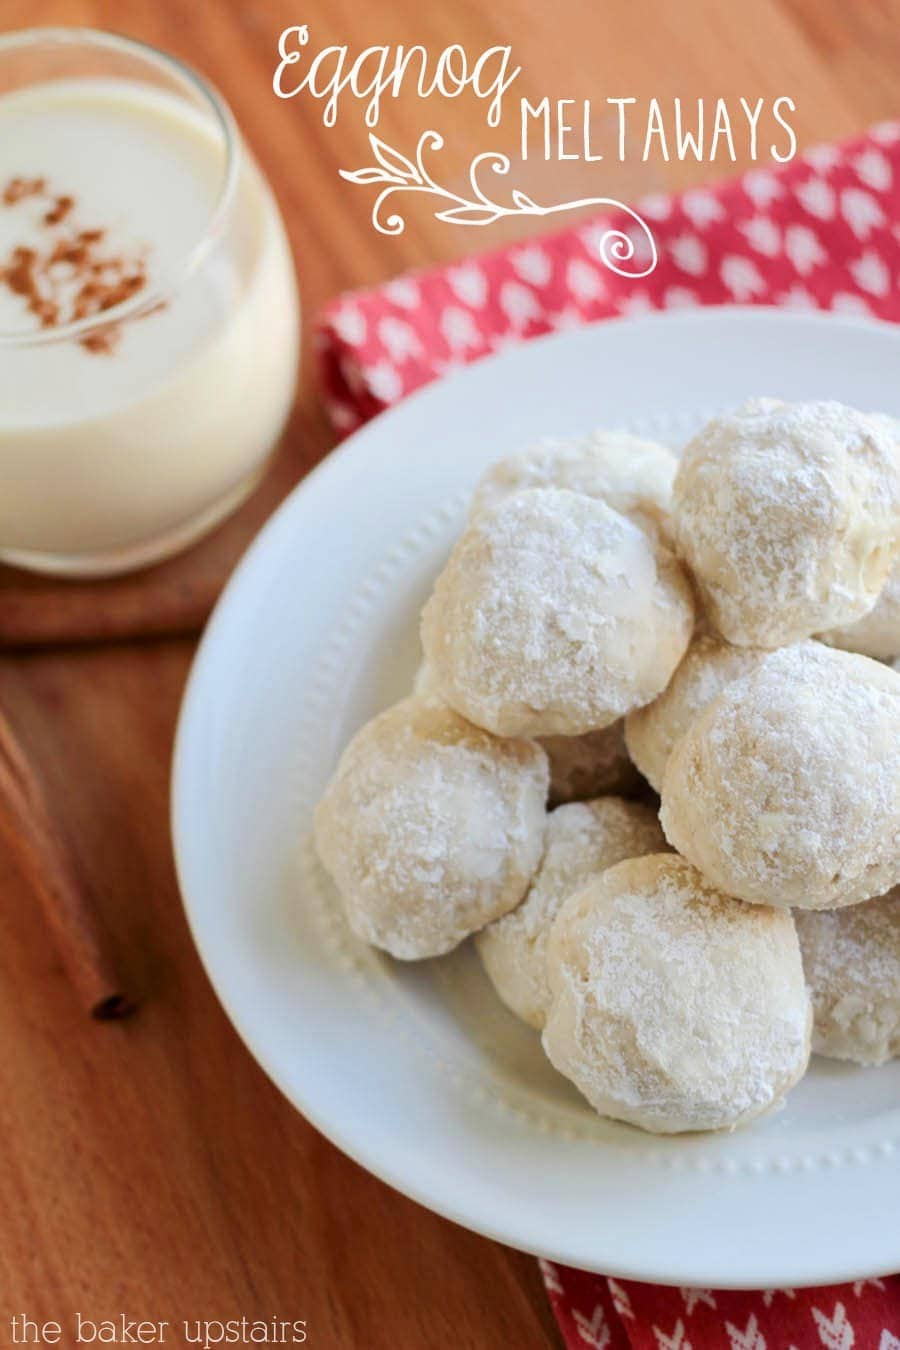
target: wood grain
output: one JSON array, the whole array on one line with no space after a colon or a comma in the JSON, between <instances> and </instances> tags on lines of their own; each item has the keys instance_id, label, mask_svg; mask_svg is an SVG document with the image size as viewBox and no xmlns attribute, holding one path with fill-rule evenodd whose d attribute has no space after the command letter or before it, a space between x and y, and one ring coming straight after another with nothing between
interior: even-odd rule
<instances>
[{"instance_id":1,"label":"wood grain","mask_svg":"<svg viewBox=\"0 0 900 1350\"><path fill-rule=\"evenodd\" d=\"M13 1313L70 1324L75 1314L180 1319L240 1316L306 1318L313 1347L535 1349L558 1343L533 1260L463 1232L393 1193L336 1152L282 1100L237 1041L198 966L178 903L167 825L169 748L193 644L183 639L37 652L0 658L0 701L41 767L54 801L75 836L125 969L144 1006L132 1024L100 1028L85 1019L62 976L38 913L12 864L0 854L0 1345ZM750 7L725 0L631 0L627 6L575 0L548 6L533 0L463 0L425 7L420 0L338 0L301 7L256 0L0 0L0 29L38 23L99 23L163 45L198 65L224 90L282 201L294 247L307 320L337 292L504 240L503 231L461 233L416 212L403 236L386 240L373 234L359 190L339 181L336 168L364 161L365 132L350 116L328 131L305 105L276 103L270 91L276 36L286 22L309 21L320 42L464 42L472 51L509 39L523 68L523 94L794 97L803 142L847 135L897 111L898 11L896 3L848 5L840 0L759 0ZM301 393L279 472L276 495L328 449L331 437L318 404L308 322ZM483 111L460 100L451 111L453 172L461 173L468 148L513 148L514 129L485 138ZM709 167L673 164L612 170L607 189L627 193L708 178ZM384 114L384 135L408 145L422 127L422 107L401 98ZM575 165L541 189L584 187L585 167ZM259 498L247 538L273 499ZM122 607L140 602L123 582Z\"/></svg>"}]
</instances>

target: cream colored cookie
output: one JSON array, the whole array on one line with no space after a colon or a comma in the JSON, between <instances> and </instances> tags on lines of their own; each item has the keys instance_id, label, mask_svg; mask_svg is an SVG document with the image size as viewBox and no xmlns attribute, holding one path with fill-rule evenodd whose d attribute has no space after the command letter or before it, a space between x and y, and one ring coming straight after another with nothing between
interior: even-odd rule
<instances>
[{"instance_id":1,"label":"cream colored cookie","mask_svg":"<svg viewBox=\"0 0 900 1350\"><path fill-rule=\"evenodd\" d=\"M794 922L789 912L742 904L720 893L683 858L663 853L625 861L604 872L567 900L551 928L546 958L551 1002L542 1041L554 1066L572 1081L599 1113L662 1133L730 1128L750 1120L779 1102L805 1071L809 1056L811 1015Z\"/></svg>"},{"instance_id":2,"label":"cream colored cookie","mask_svg":"<svg viewBox=\"0 0 900 1350\"><path fill-rule=\"evenodd\" d=\"M625 720L625 740L632 761L657 791L661 789L664 770L672 747L691 723L731 681L757 665L766 654L758 649L732 646L714 635L704 634L694 638L689 649L665 690L650 704L629 714Z\"/></svg>"},{"instance_id":3,"label":"cream colored cookie","mask_svg":"<svg viewBox=\"0 0 900 1350\"><path fill-rule=\"evenodd\" d=\"M871 610L900 549L900 461L893 432L885 418L866 415L832 401L789 405L775 400L753 400L731 414L711 421L686 448L676 476L672 500L676 549L690 565L712 624L734 644L775 648L831 628L851 624Z\"/></svg>"},{"instance_id":4,"label":"cream colored cookie","mask_svg":"<svg viewBox=\"0 0 900 1350\"><path fill-rule=\"evenodd\" d=\"M870 1065L878 1065L900 1054L900 887L896 887L884 896L837 911L815 913L807 911L795 913L806 979L812 994L814 1014L813 1051L825 1056Z\"/></svg>"},{"instance_id":5,"label":"cream colored cookie","mask_svg":"<svg viewBox=\"0 0 900 1350\"><path fill-rule=\"evenodd\" d=\"M812 641L770 653L757 668L733 681L693 723L672 749L663 778L661 820L668 840L722 890L750 902L815 909L837 908L880 894L900 880L900 676L886 665Z\"/></svg>"},{"instance_id":6,"label":"cream colored cookie","mask_svg":"<svg viewBox=\"0 0 900 1350\"><path fill-rule=\"evenodd\" d=\"M504 497L527 488L544 487L565 488L603 501L617 511L668 531L672 491L677 462L672 452L663 446L623 432L598 429L587 436L571 440L547 440L519 454L502 459L491 466L477 485L472 504L472 514L495 505Z\"/></svg>"},{"instance_id":7,"label":"cream colored cookie","mask_svg":"<svg viewBox=\"0 0 900 1350\"><path fill-rule=\"evenodd\" d=\"M860 653L882 661L892 661L900 655L900 564L895 563L872 610L854 623L845 627L833 629L820 635L823 641L840 648Z\"/></svg>"},{"instance_id":8,"label":"cream colored cookie","mask_svg":"<svg viewBox=\"0 0 900 1350\"><path fill-rule=\"evenodd\" d=\"M440 955L520 902L541 859L546 818L545 807L549 776L546 755L533 741L496 739L436 701L413 697L398 703L363 726L347 747L315 813L315 839L320 857L338 886L352 930L360 937L404 960Z\"/></svg>"},{"instance_id":9,"label":"cream colored cookie","mask_svg":"<svg viewBox=\"0 0 900 1350\"><path fill-rule=\"evenodd\" d=\"M633 708L648 702L664 687L687 647L694 619L690 585L672 553L653 536L599 500L559 489L531 489L510 496L474 517L454 549L422 614L422 642L442 697L463 716L498 735L578 735L607 726Z\"/></svg>"},{"instance_id":10,"label":"cream colored cookie","mask_svg":"<svg viewBox=\"0 0 900 1350\"><path fill-rule=\"evenodd\" d=\"M550 1000L546 974L546 945L549 928L563 903L576 889L609 866L631 857L663 850L667 847L655 813L649 807L611 796L599 800L562 806L549 816L545 855L523 902L514 910L484 928L476 938L477 949L487 973L502 1000L513 1012L537 1029L543 1027Z\"/></svg>"}]
</instances>

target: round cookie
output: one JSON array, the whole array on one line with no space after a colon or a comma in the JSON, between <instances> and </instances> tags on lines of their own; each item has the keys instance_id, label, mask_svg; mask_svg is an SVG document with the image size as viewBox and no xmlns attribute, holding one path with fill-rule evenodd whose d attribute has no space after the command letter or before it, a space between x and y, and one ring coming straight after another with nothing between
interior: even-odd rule
<instances>
[{"instance_id":1,"label":"round cookie","mask_svg":"<svg viewBox=\"0 0 900 1350\"><path fill-rule=\"evenodd\" d=\"M813 1051L824 1056L876 1066L900 1054L900 887L896 887L884 896L837 911L823 912L797 911L795 915L806 979L812 994L814 1014Z\"/></svg>"},{"instance_id":2,"label":"round cookie","mask_svg":"<svg viewBox=\"0 0 900 1350\"><path fill-rule=\"evenodd\" d=\"M463 716L498 735L578 735L605 727L633 708L648 702L665 686L687 647L694 621L691 587L673 554L659 540L602 502L562 489L531 489L509 496L472 520L454 549L422 614L422 642L442 697Z\"/></svg>"},{"instance_id":3,"label":"round cookie","mask_svg":"<svg viewBox=\"0 0 900 1350\"><path fill-rule=\"evenodd\" d=\"M892 661L900 655L900 564L895 564L888 577L873 609L854 623L845 627L832 629L820 635L822 640L836 647L863 654L882 661Z\"/></svg>"},{"instance_id":4,"label":"round cookie","mask_svg":"<svg viewBox=\"0 0 900 1350\"><path fill-rule=\"evenodd\" d=\"M672 495L676 548L691 567L711 622L730 643L773 649L822 631L851 624L872 609L892 565L900 553L900 458L893 429L886 418L863 414L834 402L790 404L760 398L710 422L689 444L679 464Z\"/></svg>"},{"instance_id":5,"label":"round cookie","mask_svg":"<svg viewBox=\"0 0 900 1350\"><path fill-rule=\"evenodd\" d=\"M528 488L547 487L563 488L604 501L615 510L668 532L672 490L677 464L675 456L664 446L623 432L598 429L587 436L572 440L547 440L519 454L501 459L490 467L476 486L471 509L472 514L492 507L509 494Z\"/></svg>"},{"instance_id":6,"label":"round cookie","mask_svg":"<svg viewBox=\"0 0 900 1350\"><path fill-rule=\"evenodd\" d=\"M814 909L835 908L867 899L900 882L900 675L884 664L811 641L770 653L755 669L732 682L690 726L673 748L663 776L661 819L668 841L725 892L749 902Z\"/></svg>"},{"instance_id":7,"label":"round cookie","mask_svg":"<svg viewBox=\"0 0 900 1350\"><path fill-rule=\"evenodd\" d=\"M351 928L359 937L403 960L429 957L448 952L466 937L519 904L541 859L546 819L545 806L549 777L546 755L533 741L500 740L475 727L437 701L412 697L393 706L365 725L348 745L315 812L315 837L319 854L340 892Z\"/></svg>"},{"instance_id":8,"label":"round cookie","mask_svg":"<svg viewBox=\"0 0 900 1350\"><path fill-rule=\"evenodd\" d=\"M485 969L502 1001L517 1015L536 1029L543 1028L550 999L546 973L546 944L550 927L565 899L595 875L624 859L664 850L667 846L655 813L649 807L610 796L601 800L563 805L549 816L544 858L523 902L514 910L487 926L476 936L476 945Z\"/></svg>"},{"instance_id":9,"label":"round cookie","mask_svg":"<svg viewBox=\"0 0 900 1350\"><path fill-rule=\"evenodd\" d=\"M667 687L652 703L629 714L625 720L625 740L632 761L655 789L660 792L666 763L673 746L692 722L732 680L758 665L766 654L758 649L735 647L710 634L703 634L695 638Z\"/></svg>"},{"instance_id":10,"label":"round cookie","mask_svg":"<svg viewBox=\"0 0 900 1350\"><path fill-rule=\"evenodd\" d=\"M572 1081L599 1113L661 1133L733 1128L777 1104L804 1073L809 1058L811 1013L793 918L784 911L744 905L720 893L685 860L672 854L657 854L622 862L595 878L566 902L551 929L546 960L551 1002L543 1037L544 1048L555 1067Z\"/></svg>"}]
</instances>

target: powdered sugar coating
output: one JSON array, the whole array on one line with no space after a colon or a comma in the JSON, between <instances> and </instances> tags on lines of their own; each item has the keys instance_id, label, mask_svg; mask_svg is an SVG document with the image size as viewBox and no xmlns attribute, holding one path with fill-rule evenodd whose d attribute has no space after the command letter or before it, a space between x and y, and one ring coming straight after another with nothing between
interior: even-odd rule
<instances>
[{"instance_id":1,"label":"powdered sugar coating","mask_svg":"<svg viewBox=\"0 0 900 1350\"><path fill-rule=\"evenodd\" d=\"M886 418L862 414L835 402L789 404L761 398L709 423L685 449L672 492L676 548L690 566L713 624L730 643L773 648L858 620L873 607L890 568L900 552L900 463L894 434Z\"/></svg>"},{"instance_id":2,"label":"powdered sugar coating","mask_svg":"<svg viewBox=\"0 0 900 1350\"><path fill-rule=\"evenodd\" d=\"M547 487L564 488L601 500L624 515L636 517L640 523L651 523L668 534L673 482L677 466L676 457L665 447L624 432L598 429L587 436L572 440L546 440L520 454L501 459L490 467L477 485L472 502L472 514L492 507L509 494L528 488Z\"/></svg>"},{"instance_id":3,"label":"powdered sugar coating","mask_svg":"<svg viewBox=\"0 0 900 1350\"><path fill-rule=\"evenodd\" d=\"M545 753L532 741L498 739L471 725L438 701L413 697L395 705L363 726L347 747L315 813L315 836L319 855L338 886L351 928L358 936L404 960L435 956L451 950L466 937L519 903L539 863L543 848L549 772Z\"/></svg>"},{"instance_id":4,"label":"powdered sugar coating","mask_svg":"<svg viewBox=\"0 0 900 1350\"><path fill-rule=\"evenodd\" d=\"M814 1010L813 1050L821 1055L876 1066L900 1054L900 887L881 897L834 912L799 912L795 915L806 979L811 990Z\"/></svg>"},{"instance_id":5,"label":"powdered sugar coating","mask_svg":"<svg viewBox=\"0 0 900 1350\"><path fill-rule=\"evenodd\" d=\"M650 704L629 714L625 721L625 739L632 760L655 789L660 791L666 763L673 746L693 721L731 681L758 665L765 655L760 649L736 647L709 633L696 636L665 690Z\"/></svg>"},{"instance_id":6,"label":"powdered sugar coating","mask_svg":"<svg viewBox=\"0 0 900 1350\"><path fill-rule=\"evenodd\" d=\"M832 629L820 635L821 639L831 645L863 654L882 661L890 661L900 655L900 564L894 564L872 610L854 623L845 627Z\"/></svg>"},{"instance_id":7,"label":"powdered sugar coating","mask_svg":"<svg viewBox=\"0 0 900 1350\"><path fill-rule=\"evenodd\" d=\"M811 1013L794 922L789 912L744 905L720 893L684 859L666 853L629 860L610 868L566 901L549 933L547 966L552 1002L543 1034L544 1048L557 1069L572 1081L600 1114L664 1133L732 1128L773 1107L804 1073L809 1055Z\"/></svg>"},{"instance_id":8,"label":"powdered sugar coating","mask_svg":"<svg viewBox=\"0 0 900 1350\"><path fill-rule=\"evenodd\" d=\"M578 735L607 726L632 708L650 701L664 687L687 647L693 624L693 602L689 583L669 548L603 502L562 489L531 489L509 496L471 521L452 553L422 614L422 642L443 698L465 717L499 735Z\"/></svg>"},{"instance_id":9,"label":"powdered sugar coating","mask_svg":"<svg viewBox=\"0 0 900 1350\"><path fill-rule=\"evenodd\" d=\"M667 846L655 812L647 806L608 796L600 800L562 806L549 816L544 858L521 905L485 928L476 936L476 945L485 969L501 999L516 1014L536 1029L544 1027L550 996L546 972L546 946L549 929L564 901L597 873L627 858L663 851Z\"/></svg>"},{"instance_id":10,"label":"powdered sugar coating","mask_svg":"<svg viewBox=\"0 0 900 1350\"><path fill-rule=\"evenodd\" d=\"M727 686L673 747L663 777L661 819L668 841L725 892L750 902L815 909L837 908L878 895L900 881L900 676L886 665L811 641L768 654L758 667Z\"/></svg>"}]
</instances>

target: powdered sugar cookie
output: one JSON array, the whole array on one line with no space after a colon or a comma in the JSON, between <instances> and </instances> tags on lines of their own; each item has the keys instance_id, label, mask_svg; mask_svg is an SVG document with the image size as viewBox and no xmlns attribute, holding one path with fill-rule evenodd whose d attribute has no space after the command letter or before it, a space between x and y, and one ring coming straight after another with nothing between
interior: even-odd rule
<instances>
[{"instance_id":1,"label":"powdered sugar cookie","mask_svg":"<svg viewBox=\"0 0 900 1350\"><path fill-rule=\"evenodd\" d=\"M873 609L854 623L845 627L832 629L820 635L823 641L840 648L860 653L882 661L892 661L900 655L900 565L895 564L888 577Z\"/></svg>"},{"instance_id":2,"label":"powdered sugar cookie","mask_svg":"<svg viewBox=\"0 0 900 1350\"><path fill-rule=\"evenodd\" d=\"M508 497L474 517L454 549L423 612L421 641L443 698L462 715L498 735L577 735L605 727L631 709L650 701L664 687L687 647L693 624L693 603L689 583L668 547L601 501L561 489L532 489Z\"/></svg>"},{"instance_id":3,"label":"powdered sugar cookie","mask_svg":"<svg viewBox=\"0 0 900 1350\"><path fill-rule=\"evenodd\" d=\"M504 1003L521 1018L539 1030L544 1024L549 998L546 970L546 945L549 928L565 899L596 874L626 858L664 850L667 846L655 812L646 806L610 796L599 800L562 806L549 816L545 854L524 901L514 910L487 926L477 935L476 944L486 972Z\"/></svg>"},{"instance_id":4,"label":"powdered sugar cookie","mask_svg":"<svg viewBox=\"0 0 900 1350\"><path fill-rule=\"evenodd\" d=\"M876 1066L900 1054L900 886L881 897L837 911L815 913L799 911L795 914L806 978L812 994L814 1013L813 1050L821 1055Z\"/></svg>"},{"instance_id":5,"label":"powdered sugar cookie","mask_svg":"<svg viewBox=\"0 0 900 1350\"><path fill-rule=\"evenodd\" d=\"M766 654L758 649L735 647L709 633L695 638L665 690L650 704L629 714L625 721L625 740L632 760L655 789L660 791L666 763L672 747L691 723L733 679L755 667Z\"/></svg>"},{"instance_id":6,"label":"powdered sugar cookie","mask_svg":"<svg viewBox=\"0 0 900 1350\"><path fill-rule=\"evenodd\" d=\"M625 861L605 871L566 902L551 928L546 959L551 1001L543 1038L544 1049L557 1069L572 1081L600 1114L664 1133L729 1128L750 1120L779 1102L804 1073L809 1055L811 1014L793 919L784 911L745 905L720 893L684 859L664 853Z\"/></svg>"},{"instance_id":7,"label":"powdered sugar cookie","mask_svg":"<svg viewBox=\"0 0 900 1350\"><path fill-rule=\"evenodd\" d=\"M589 435L573 440L548 440L521 453L502 459L491 466L477 485L472 504L472 513L492 507L511 493L534 487L564 488L601 500L619 512L668 531L672 492L677 460L670 450L658 444L623 432L598 429Z\"/></svg>"},{"instance_id":8,"label":"powdered sugar cookie","mask_svg":"<svg viewBox=\"0 0 900 1350\"><path fill-rule=\"evenodd\" d=\"M473 726L439 702L413 697L402 701L363 726L347 747L315 813L315 839L320 857L338 886L351 927L358 936L402 959L414 959L446 953L472 933L519 903L542 857L549 772L545 753L532 741L498 739Z\"/></svg>"},{"instance_id":9,"label":"powdered sugar cookie","mask_svg":"<svg viewBox=\"0 0 900 1350\"><path fill-rule=\"evenodd\" d=\"M690 564L712 623L726 639L734 644L775 648L822 631L851 624L872 609L892 565L900 553L900 459L889 421L829 401L789 405L775 400L752 400L732 414L714 419L690 442L679 464L673 492L674 533L678 552Z\"/></svg>"},{"instance_id":10,"label":"powdered sugar cookie","mask_svg":"<svg viewBox=\"0 0 900 1350\"><path fill-rule=\"evenodd\" d=\"M725 892L751 902L815 909L835 908L879 895L900 880L900 675L884 664L811 641L770 653L756 668L728 685L673 746L663 777L661 819L668 841Z\"/></svg>"}]
</instances>

